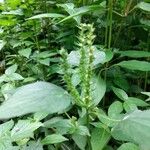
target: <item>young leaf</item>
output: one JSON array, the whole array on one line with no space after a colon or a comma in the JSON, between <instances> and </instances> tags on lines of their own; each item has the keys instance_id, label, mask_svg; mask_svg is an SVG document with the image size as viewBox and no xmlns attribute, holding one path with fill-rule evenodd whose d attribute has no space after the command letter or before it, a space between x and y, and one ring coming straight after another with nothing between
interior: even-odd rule
<instances>
[{"instance_id":1,"label":"young leaf","mask_svg":"<svg viewBox=\"0 0 150 150\"><path fill-rule=\"evenodd\" d=\"M91 140L92 150L103 150L103 149L107 144L110 138L110 133L108 132L103 128L96 128L92 130L91 136Z\"/></svg>"},{"instance_id":2,"label":"young leaf","mask_svg":"<svg viewBox=\"0 0 150 150\"><path fill-rule=\"evenodd\" d=\"M59 143L69 140L63 136L59 134L53 134L51 135L46 136L42 141L41 141L43 145L46 145Z\"/></svg>"},{"instance_id":3,"label":"young leaf","mask_svg":"<svg viewBox=\"0 0 150 150\"><path fill-rule=\"evenodd\" d=\"M40 112L42 111L47 112L50 114L58 112L63 110L67 108L70 104L71 100L71 96L64 90L62 88L50 83L44 82L37 82L35 83L29 84L21 87L17 89L15 93L6 101L0 106L0 119L10 118L27 114L29 113Z\"/></svg>"},{"instance_id":4,"label":"young leaf","mask_svg":"<svg viewBox=\"0 0 150 150\"><path fill-rule=\"evenodd\" d=\"M124 68L133 70L146 71L150 71L150 63L145 61L131 60L127 61L123 61L117 64L115 65L117 65Z\"/></svg>"},{"instance_id":5,"label":"young leaf","mask_svg":"<svg viewBox=\"0 0 150 150\"><path fill-rule=\"evenodd\" d=\"M113 92L115 93L117 97L124 101L128 99L128 96L124 90L114 87L112 87Z\"/></svg>"}]
</instances>

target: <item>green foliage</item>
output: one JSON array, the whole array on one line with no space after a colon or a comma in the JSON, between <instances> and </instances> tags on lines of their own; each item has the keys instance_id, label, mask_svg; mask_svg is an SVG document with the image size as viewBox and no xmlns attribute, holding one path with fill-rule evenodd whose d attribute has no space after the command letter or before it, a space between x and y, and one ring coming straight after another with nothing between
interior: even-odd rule
<instances>
[{"instance_id":1,"label":"green foliage","mask_svg":"<svg viewBox=\"0 0 150 150\"><path fill-rule=\"evenodd\" d=\"M50 1L42 0L6 0L0 2L0 121L0 150L87 150L148 150L150 146L149 142L150 122L149 102L150 100L150 64L149 60L150 54L150 29L149 21L150 5L149 0L140 0L136 1L130 0L56 0Z\"/></svg>"}]
</instances>

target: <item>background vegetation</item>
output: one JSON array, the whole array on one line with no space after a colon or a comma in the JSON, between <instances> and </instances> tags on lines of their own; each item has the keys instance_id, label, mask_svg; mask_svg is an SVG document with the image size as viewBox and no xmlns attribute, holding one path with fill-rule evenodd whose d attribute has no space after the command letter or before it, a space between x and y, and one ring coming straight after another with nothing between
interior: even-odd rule
<instances>
[{"instance_id":1,"label":"background vegetation","mask_svg":"<svg viewBox=\"0 0 150 150\"><path fill-rule=\"evenodd\" d=\"M150 64L149 60L150 56L150 0L45 0L5 0L0 3L0 104L0 150L101 150L150 150L150 113L149 108L150 92Z\"/></svg>"}]
</instances>

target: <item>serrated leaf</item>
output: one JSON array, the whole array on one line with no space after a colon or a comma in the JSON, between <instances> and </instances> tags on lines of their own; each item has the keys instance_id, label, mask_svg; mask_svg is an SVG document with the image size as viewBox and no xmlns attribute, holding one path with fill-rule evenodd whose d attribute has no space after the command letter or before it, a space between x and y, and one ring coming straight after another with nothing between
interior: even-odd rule
<instances>
[{"instance_id":1,"label":"serrated leaf","mask_svg":"<svg viewBox=\"0 0 150 150\"><path fill-rule=\"evenodd\" d=\"M150 63L145 61L131 60L127 61L123 61L117 64L115 65L117 65L124 68L133 70L144 71L150 71Z\"/></svg>"},{"instance_id":2,"label":"serrated leaf","mask_svg":"<svg viewBox=\"0 0 150 150\"><path fill-rule=\"evenodd\" d=\"M40 112L42 111L47 112L50 114L58 112L63 110L67 108L70 104L71 100L71 96L64 90L62 88L50 83L44 82L37 82L35 83L29 84L21 87L17 89L15 93L6 101L0 106L0 119L10 118L27 114L29 113Z\"/></svg>"},{"instance_id":3,"label":"serrated leaf","mask_svg":"<svg viewBox=\"0 0 150 150\"><path fill-rule=\"evenodd\" d=\"M46 145L59 143L69 140L63 136L59 134L53 134L51 135L46 136L42 141L41 141L43 145Z\"/></svg>"},{"instance_id":4,"label":"serrated leaf","mask_svg":"<svg viewBox=\"0 0 150 150\"><path fill-rule=\"evenodd\" d=\"M111 135L109 134L111 133L107 132L104 128L96 128L92 130L91 136L91 140L92 150L103 150L103 149L107 144L109 140Z\"/></svg>"}]
</instances>

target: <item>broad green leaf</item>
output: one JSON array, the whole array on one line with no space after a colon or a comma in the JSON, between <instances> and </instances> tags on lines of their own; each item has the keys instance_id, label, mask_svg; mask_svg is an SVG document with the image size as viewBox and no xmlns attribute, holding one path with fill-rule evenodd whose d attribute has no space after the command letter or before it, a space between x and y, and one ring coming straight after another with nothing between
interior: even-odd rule
<instances>
[{"instance_id":1,"label":"broad green leaf","mask_svg":"<svg viewBox=\"0 0 150 150\"><path fill-rule=\"evenodd\" d=\"M137 51L133 50L130 50L126 51L118 51L117 53L122 55L120 56L125 56L133 58L139 58L146 57L150 57L150 52L144 51Z\"/></svg>"},{"instance_id":2,"label":"broad green leaf","mask_svg":"<svg viewBox=\"0 0 150 150\"><path fill-rule=\"evenodd\" d=\"M18 68L17 64L15 64L6 69L5 73L6 75L10 75L16 72L17 68Z\"/></svg>"},{"instance_id":3,"label":"broad green leaf","mask_svg":"<svg viewBox=\"0 0 150 150\"><path fill-rule=\"evenodd\" d=\"M2 136L8 132L9 130L10 132L10 129L14 126L14 122L11 120L9 121L4 123L0 125L0 136Z\"/></svg>"},{"instance_id":4,"label":"broad green leaf","mask_svg":"<svg viewBox=\"0 0 150 150\"><path fill-rule=\"evenodd\" d=\"M66 17L64 15L55 13L44 13L46 14L42 14L36 15L27 19L28 20L36 19L47 18L61 18Z\"/></svg>"},{"instance_id":5,"label":"broad green leaf","mask_svg":"<svg viewBox=\"0 0 150 150\"><path fill-rule=\"evenodd\" d=\"M131 60L127 61L123 61L117 64L115 65L117 65L124 68L133 70L146 71L150 71L150 63L145 61Z\"/></svg>"},{"instance_id":6,"label":"broad green leaf","mask_svg":"<svg viewBox=\"0 0 150 150\"><path fill-rule=\"evenodd\" d=\"M69 140L63 136L59 134L53 134L51 135L46 136L42 141L41 141L43 145L46 145L59 143Z\"/></svg>"},{"instance_id":7,"label":"broad green leaf","mask_svg":"<svg viewBox=\"0 0 150 150\"><path fill-rule=\"evenodd\" d=\"M43 123L37 122L32 122L29 120L19 120L18 122L14 127L11 132L11 137L13 141L17 141L21 140L25 138L28 138L33 136L33 131L34 131L43 125L41 124Z\"/></svg>"},{"instance_id":8,"label":"broad green leaf","mask_svg":"<svg viewBox=\"0 0 150 150\"><path fill-rule=\"evenodd\" d=\"M137 110L129 114L125 114L127 115L112 129L112 134L115 139L123 141L127 141L135 143L139 145L142 150L148 150L150 147L150 141L149 143L150 135L150 110L142 111Z\"/></svg>"},{"instance_id":9,"label":"broad green leaf","mask_svg":"<svg viewBox=\"0 0 150 150\"><path fill-rule=\"evenodd\" d=\"M132 143L125 143L121 145L117 150L140 150L138 146Z\"/></svg>"},{"instance_id":10,"label":"broad green leaf","mask_svg":"<svg viewBox=\"0 0 150 150\"><path fill-rule=\"evenodd\" d=\"M91 136L91 140L92 150L103 150L103 149L107 144L110 139L110 135L111 136L109 132L108 132L103 128L96 128L92 130Z\"/></svg>"},{"instance_id":11,"label":"broad green leaf","mask_svg":"<svg viewBox=\"0 0 150 150\"><path fill-rule=\"evenodd\" d=\"M117 117L121 115L120 114L123 110L123 104L121 102L117 101L116 101L110 105L108 111L108 116L112 118L119 118Z\"/></svg>"},{"instance_id":12,"label":"broad green leaf","mask_svg":"<svg viewBox=\"0 0 150 150\"><path fill-rule=\"evenodd\" d=\"M93 81L92 88L92 98L93 96L94 105L97 105L102 99L106 91L106 84L104 80L100 77L95 77L97 76L93 77L92 83Z\"/></svg>"},{"instance_id":13,"label":"broad green leaf","mask_svg":"<svg viewBox=\"0 0 150 150\"><path fill-rule=\"evenodd\" d=\"M87 142L87 136L77 135L79 134L73 134L72 138L76 144L81 150L85 150L85 149Z\"/></svg>"},{"instance_id":14,"label":"broad green leaf","mask_svg":"<svg viewBox=\"0 0 150 150\"><path fill-rule=\"evenodd\" d=\"M124 100L124 101L128 99L128 96L124 90L114 87L112 87L113 92L117 95L116 96L122 100Z\"/></svg>"},{"instance_id":15,"label":"broad green leaf","mask_svg":"<svg viewBox=\"0 0 150 150\"><path fill-rule=\"evenodd\" d=\"M142 9L142 10L150 12L150 4L145 2L142 2L138 3L136 7Z\"/></svg>"},{"instance_id":16,"label":"broad green leaf","mask_svg":"<svg viewBox=\"0 0 150 150\"><path fill-rule=\"evenodd\" d=\"M32 50L31 48L25 48L27 49L23 49L18 52L21 56L23 56L27 58L29 58L30 55Z\"/></svg>"},{"instance_id":17,"label":"broad green leaf","mask_svg":"<svg viewBox=\"0 0 150 150\"><path fill-rule=\"evenodd\" d=\"M10 118L23 115L30 113L40 112L42 111L46 112L50 114L58 112L63 110L69 107L71 100L72 100L70 95L64 90L62 88L50 83L44 82L38 82L30 84L21 87L17 89L15 93L6 101L0 106L0 119L9 118Z\"/></svg>"}]
</instances>

